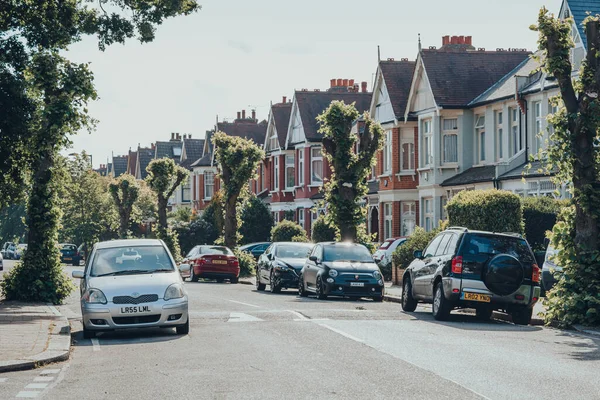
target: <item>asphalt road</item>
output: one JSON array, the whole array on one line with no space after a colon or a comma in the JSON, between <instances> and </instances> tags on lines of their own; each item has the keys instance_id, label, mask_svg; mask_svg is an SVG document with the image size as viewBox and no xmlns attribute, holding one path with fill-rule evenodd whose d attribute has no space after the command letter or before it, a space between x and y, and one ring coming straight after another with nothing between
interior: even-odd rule
<instances>
[{"instance_id":1,"label":"asphalt road","mask_svg":"<svg viewBox=\"0 0 600 400\"><path fill-rule=\"evenodd\" d=\"M209 283L185 283L190 297L191 330L188 336L179 336L170 330L126 331L101 335L96 341L85 340L82 336L77 292L59 310L71 320L74 332L73 351L71 361L34 370L0 375L0 399L14 398L30 385L46 384L36 397L51 399L277 399L285 398L362 399L468 399L479 398L502 399L600 399L600 340L578 334L540 327L521 327L502 322L480 323L470 316L456 314L448 323L435 322L427 308L421 307L413 314L403 313L397 304L366 301L300 299L292 292L276 295L265 292L256 292L253 286Z\"/></svg>"}]
</instances>

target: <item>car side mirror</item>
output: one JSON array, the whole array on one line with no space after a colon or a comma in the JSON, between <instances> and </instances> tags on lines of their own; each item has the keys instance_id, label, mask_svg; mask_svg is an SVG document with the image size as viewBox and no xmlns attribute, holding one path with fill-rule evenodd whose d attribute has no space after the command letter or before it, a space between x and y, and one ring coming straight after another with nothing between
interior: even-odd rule
<instances>
[{"instance_id":1,"label":"car side mirror","mask_svg":"<svg viewBox=\"0 0 600 400\"><path fill-rule=\"evenodd\" d=\"M318 263L318 260L316 256L311 256L310 255L309 260L313 262Z\"/></svg>"},{"instance_id":2,"label":"car side mirror","mask_svg":"<svg viewBox=\"0 0 600 400\"><path fill-rule=\"evenodd\" d=\"M78 279L83 279L84 277L84 272L79 270L76 270L72 272L72 277Z\"/></svg>"},{"instance_id":3,"label":"car side mirror","mask_svg":"<svg viewBox=\"0 0 600 400\"><path fill-rule=\"evenodd\" d=\"M182 272L189 272L190 270L191 269L189 264L184 264L179 266L179 270Z\"/></svg>"},{"instance_id":4,"label":"car side mirror","mask_svg":"<svg viewBox=\"0 0 600 400\"><path fill-rule=\"evenodd\" d=\"M546 247L547 248L550 244L550 239L548 238L544 238L544 247Z\"/></svg>"},{"instance_id":5,"label":"car side mirror","mask_svg":"<svg viewBox=\"0 0 600 400\"><path fill-rule=\"evenodd\" d=\"M422 250L415 250L413 254L415 258L420 259L424 258L423 257L423 253Z\"/></svg>"}]
</instances>

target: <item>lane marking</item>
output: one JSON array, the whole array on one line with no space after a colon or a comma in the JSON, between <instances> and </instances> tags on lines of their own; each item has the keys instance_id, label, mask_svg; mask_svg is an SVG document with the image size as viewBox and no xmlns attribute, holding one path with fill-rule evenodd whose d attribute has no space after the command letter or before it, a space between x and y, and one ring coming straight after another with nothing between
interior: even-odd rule
<instances>
[{"instance_id":1,"label":"lane marking","mask_svg":"<svg viewBox=\"0 0 600 400\"><path fill-rule=\"evenodd\" d=\"M311 320L304 315L296 311L291 310L287 310L288 312L293 314L297 316L299 318L293 320L297 321L309 320Z\"/></svg>"},{"instance_id":2,"label":"lane marking","mask_svg":"<svg viewBox=\"0 0 600 400\"><path fill-rule=\"evenodd\" d=\"M318 325L328 329L345 337L352 340L360 343L364 343L365 342L361 339L355 337L347 333L337 329L325 324L318 324Z\"/></svg>"},{"instance_id":3,"label":"lane marking","mask_svg":"<svg viewBox=\"0 0 600 400\"><path fill-rule=\"evenodd\" d=\"M40 376L42 377L38 377L34 378L34 382L49 382L53 380L55 378L51 376Z\"/></svg>"},{"instance_id":4,"label":"lane marking","mask_svg":"<svg viewBox=\"0 0 600 400\"><path fill-rule=\"evenodd\" d=\"M231 302L239 304L248 306L257 308L261 308L261 306L259 306L247 303L237 301L233 300L228 300Z\"/></svg>"},{"instance_id":5,"label":"lane marking","mask_svg":"<svg viewBox=\"0 0 600 400\"><path fill-rule=\"evenodd\" d=\"M26 386L25 389L45 389L48 385L48 383L31 383Z\"/></svg>"},{"instance_id":6,"label":"lane marking","mask_svg":"<svg viewBox=\"0 0 600 400\"><path fill-rule=\"evenodd\" d=\"M65 377L66 373L68 370L70 366L70 364L66 364L63 368L58 370L60 372L57 377L57 379L53 382L42 392L39 392L43 395L47 393L58 385Z\"/></svg>"},{"instance_id":7,"label":"lane marking","mask_svg":"<svg viewBox=\"0 0 600 400\"><path fill-rule=\"evenodd\" d=\"M232 312L228 321L229 322L256 322L265 321L261 319L247 314L241 313Z\"/></svg>"},{"instance_id":8,"label":"lane marking","mask_svg":"<svg viewBox=\"0 0 600 400\"><path fill-rule=\"evenodd\" d=\"M294 319L294 321L299 321L297 322L305 321L303 322L309 321L307 322L322 321L328 321L331 319L327 318L316 318L314 319Z\"/></svg>"},{"instance_id":9,"label":"lane marking","mask_svg":"<svg viewBox=\"0 0 600 400\"><path fill-rule=\"evenodd\" d=\"M40 372L40 375L55 374L57 374L62 370L58 369L48 369Z\"/></svg>"},{"instance_id":10,"label":"lane marking","mask_svg":"<svg viewBox=\"0 0 600 400\"><path fill-rule=\"evenodd\" d=\"M15 396L18 398L34 398L38 396L38 395L43 392L31 391L21 391Z\"/></svg>"},{"instance_id":11,"label":"lane marking","mask_svg":"<svg viewBox=\"0 0 600 400\"><path fill-rule=\"evenodd\" d=\"M100 351L101 349L99 341L97 338L92 338L91 340L93 347L93 351Z\"/></svg>"}]
</instances>

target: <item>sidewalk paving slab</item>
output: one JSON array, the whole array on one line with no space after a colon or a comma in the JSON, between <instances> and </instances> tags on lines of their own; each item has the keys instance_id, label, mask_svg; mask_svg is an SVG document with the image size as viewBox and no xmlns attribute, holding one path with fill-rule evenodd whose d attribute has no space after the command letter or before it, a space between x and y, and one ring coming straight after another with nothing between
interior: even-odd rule
<instances>
[{"instance_id":1,"label":"sidewalk paving slab","mask_svg":"<svg viewBox=\"0 0 600 400\"><path fill-rule=\"evenodd\" d=\"M33 303L24 303L8 301L0 301L0 354L0 373L5 372L30 369L46 364L69 359L71 341L69 320L58 312L56 308L49 304Z\"/></svg>"}]
</instances>

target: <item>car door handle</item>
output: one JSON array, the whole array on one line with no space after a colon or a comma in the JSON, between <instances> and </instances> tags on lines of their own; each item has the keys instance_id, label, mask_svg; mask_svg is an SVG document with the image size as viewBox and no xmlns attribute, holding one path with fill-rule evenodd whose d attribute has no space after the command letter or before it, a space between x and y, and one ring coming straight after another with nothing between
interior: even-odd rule
<instances>
[{"instance_id":1,"label":"car door handle","mask_svg":"<svg viewBox=\"0 0 600 400\"><path fill-rule=\"evenodd\" d=\"M440 259L437 260L438 263L441 263L442 261L441 257Z\"/></svg>"}]
</instances>

